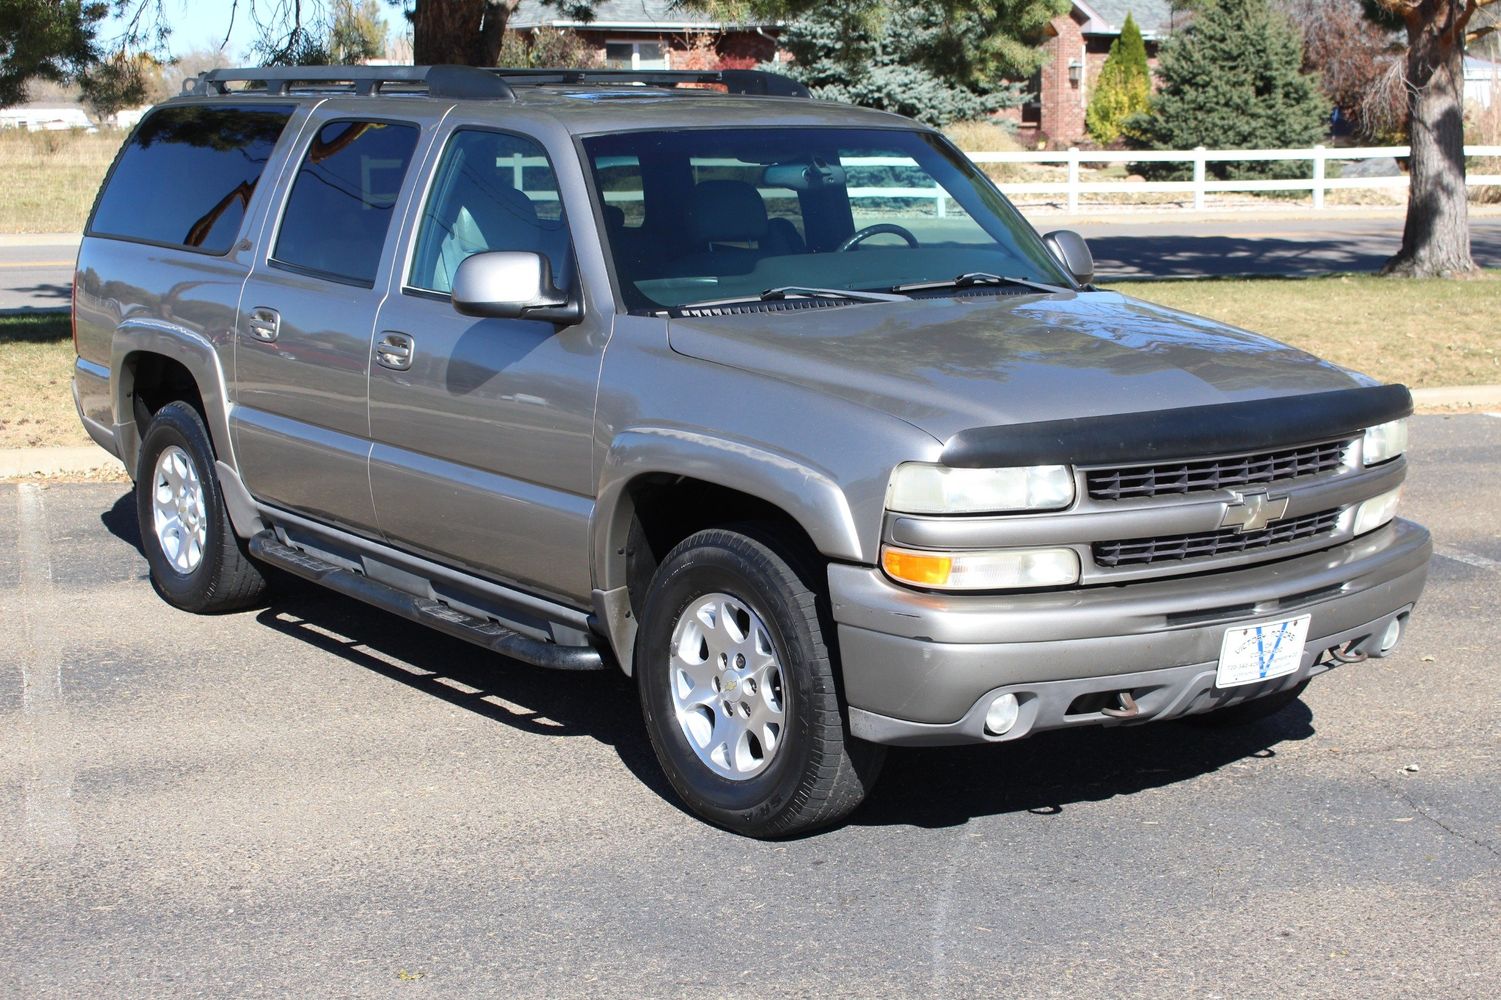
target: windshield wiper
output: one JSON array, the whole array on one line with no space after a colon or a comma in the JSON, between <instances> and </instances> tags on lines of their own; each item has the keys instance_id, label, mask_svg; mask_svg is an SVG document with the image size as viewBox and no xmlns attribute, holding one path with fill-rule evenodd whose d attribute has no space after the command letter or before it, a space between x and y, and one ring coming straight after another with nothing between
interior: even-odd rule
<instances>
[{"instance_id":1,"label":"windshield wiper","mask_svg":"<svg viewBox=\"0 0 1501 1000\"><path fill-rule=\"evenodd\" d=\"M765 290L758 295L684 303L673 308L680 309L714 308L783 300L791 298L825 298L856 302L873 302L906 301L910 297L899 293L901 289L894 289L890 292L793 286L783 286Z\"/></svg>"},{"instance_id":2,"label":"windshield wiper","mask_svg":"<svg viewBox=\"0 0 1501 1000\"><path fill-rule=\"evenodd\" d=\"M986 272L967 272L950 279L945 279L896 285L889 290L893 293L903 293L984 286L1011 285L1030 288L1049 293L1072 292L1072 289L1019 277L999 275Z\"/></svg>"}]
</instances>

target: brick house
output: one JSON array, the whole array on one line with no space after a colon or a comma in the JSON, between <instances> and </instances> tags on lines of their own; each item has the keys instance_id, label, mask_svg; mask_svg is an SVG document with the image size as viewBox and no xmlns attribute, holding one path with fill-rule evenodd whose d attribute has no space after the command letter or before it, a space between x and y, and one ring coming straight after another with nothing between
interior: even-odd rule
<instances>
[{"instance_id":1,"label":"brick house","mask_svg":"<svg viewBox=\"0 0 1501 1000\"><path fill-rule=\"evenodd\" d=\"M1086 136L1085 114L1094 85L1113 41L1118 38L1128 13L1133 16L1143 35L1150 63L1154 63L1158 46L1173 30L1175 13L1168 0L1073 0L1073 10L1050 21L1043 47L1048 59L1034 81L1035 99L1023 108L1019 124L1021 139L1045 139L1054 147L1070 145ZM1188 15L1180 11L1175 16L1185 22Z\"/></svg>"},{"instance_id":2,"label":"brick house","mask_svg":"<svg viewBox=\"0 0 1501 1000\"><path fill-rule=\"evenodd\" d=\"M750 68L761 62L776 62L787 57L777 46L778 23L730 24L695 10L674 7L672 0L604 0L594 4L594 19L585 23L533 0L522 0L509 21L510 28L524 33L543 27L575 31L594 47L604 65L614 68L643 69L704 68L692 62L694 40L710 36L721 67ZM1031 143L1044 138L1054 146L1071 144L1085 136L1085 108L1111 43L1117 38L1128 13L1134 15L1146 43L1149 59L1154 60L1159 42L1171 32L1175 14L1169 0L1074 0L1071 11L1052 20L1043 47L1047 61L1030 82L1031 101L1002 115L1016 123L1020 140Z\"/></svg>"},{"instance_id":3,"label":"brick house","mask_svg":"<svg viewBox=\"0 0 1501 1000\"><path fill-rule=\"evenodd\" d=\"M691 9L674 9L672 0L604 0L593 4L594 19L586 22L568 18L563 12L529 0L522 0L510 18L509 28L525 33L543 27L572 30L594 47L604 65L613 68L636 69L696 69L704 67L692 64L690 53L695 39L709 35L722 68L750 68L761 62L779 62L776 36L779 29L774 21L761 24L730 24Z\"/></svg>"}]
</instances>

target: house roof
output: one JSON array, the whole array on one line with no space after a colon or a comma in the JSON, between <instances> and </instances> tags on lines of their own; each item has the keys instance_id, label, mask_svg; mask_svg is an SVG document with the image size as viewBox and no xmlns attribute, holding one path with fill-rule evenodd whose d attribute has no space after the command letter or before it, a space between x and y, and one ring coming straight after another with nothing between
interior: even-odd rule
<instances>
[{"instance_id":1,"label":"house roof","mask_svg":"<svg viewBox=\"0 0 1501 1000\"><path fill-rule=\"evenodd\" d=\"M1169 0L1074 0L1074 9L1088 18L1081 28L1085 35L1119 35L1128 14L1132 15L1145 38L1164 38L1171 33L1174 10Z\"/></svg>"},{"instance_id":2,"label":"house roof","mask_svg":"<svg viewBox=\"0 0 1501 1000\"><path fill-rule=\"evenodd\" d=\"M694 30L719 30L732 25L702 12L674 5L674 0L601 0L592 4L594 18L587 23L569 17L562 11L534 0L521 0L508 22L509 27L521 29L539 27L644 30L667 32ZM754 24L736 25L750 28ZM765 25L776 23L766 20Z\"/></svg>"}]
</instances>

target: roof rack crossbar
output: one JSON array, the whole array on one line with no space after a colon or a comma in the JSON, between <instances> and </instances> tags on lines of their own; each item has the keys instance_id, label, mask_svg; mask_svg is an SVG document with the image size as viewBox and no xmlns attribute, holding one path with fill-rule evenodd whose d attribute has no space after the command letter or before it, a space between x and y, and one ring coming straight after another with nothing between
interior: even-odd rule
<instances>
[{"instance_id":1,"label":"roof rack crossbar","mask_svg":"<svg viewBox=\"0 0 1501 1000\"><path fill-rule=\"evenodd\" d=\"M428 66L305 66L213 69L184 82L184 93L196 96L218 96L244 94L244 90L232 90L228 84L237 82L263 85L265 90L252 92L278 96L306 86L348 85L356 95L366 96L378 92L384 84L425 84L429 96L481 100L514 100L514 92L507 82L493 73L476 67L449 65Z\"/></svg>"},{"instance_id":2,"label":"roof rack crossbar","mask_svg":"<svg viewBox=\"0 0 1501 1000\"><path fill-rule=\"evenodd\" d=\"M574 84L642 84L650 86L677 86L683 84L722 84L730 94L742 95L779 96L810 98L811 94L805 85L788 77L766 71L733 69L696 71L601 69L550 69L499 68L486 71L494 74L511 86Z\"/></svg>"}]
</instances>

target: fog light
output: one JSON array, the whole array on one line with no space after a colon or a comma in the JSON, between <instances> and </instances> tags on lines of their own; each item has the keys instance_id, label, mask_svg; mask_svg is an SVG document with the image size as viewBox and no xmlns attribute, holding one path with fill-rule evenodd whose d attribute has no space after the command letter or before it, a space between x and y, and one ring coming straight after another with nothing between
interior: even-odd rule
<instances>
[{"instance_id":1,"label":"fog light","mask_svg":"<svg viewBox=\"0 0 1501 1000\"><path fill-rule=\"evenodd\" d=\"M1389 653L1395 646L1401 637L1402 625L1400 618L1394 618L1387 626L1380 639L1379 647L1381 654Z\"/></svg>"},{"instance_id":2,"label":"fog light","mask_svg":"<svg viewBox=\"0 0 1501 1000\"><path fill-rule=\"evenodd\" d=\"M985 729L991 735L1002 736L1015 725L1019 715L1019 701L1013 693L1005 693L996 697L990 705L985 717Z\"/></svg>"}]
</instances>

